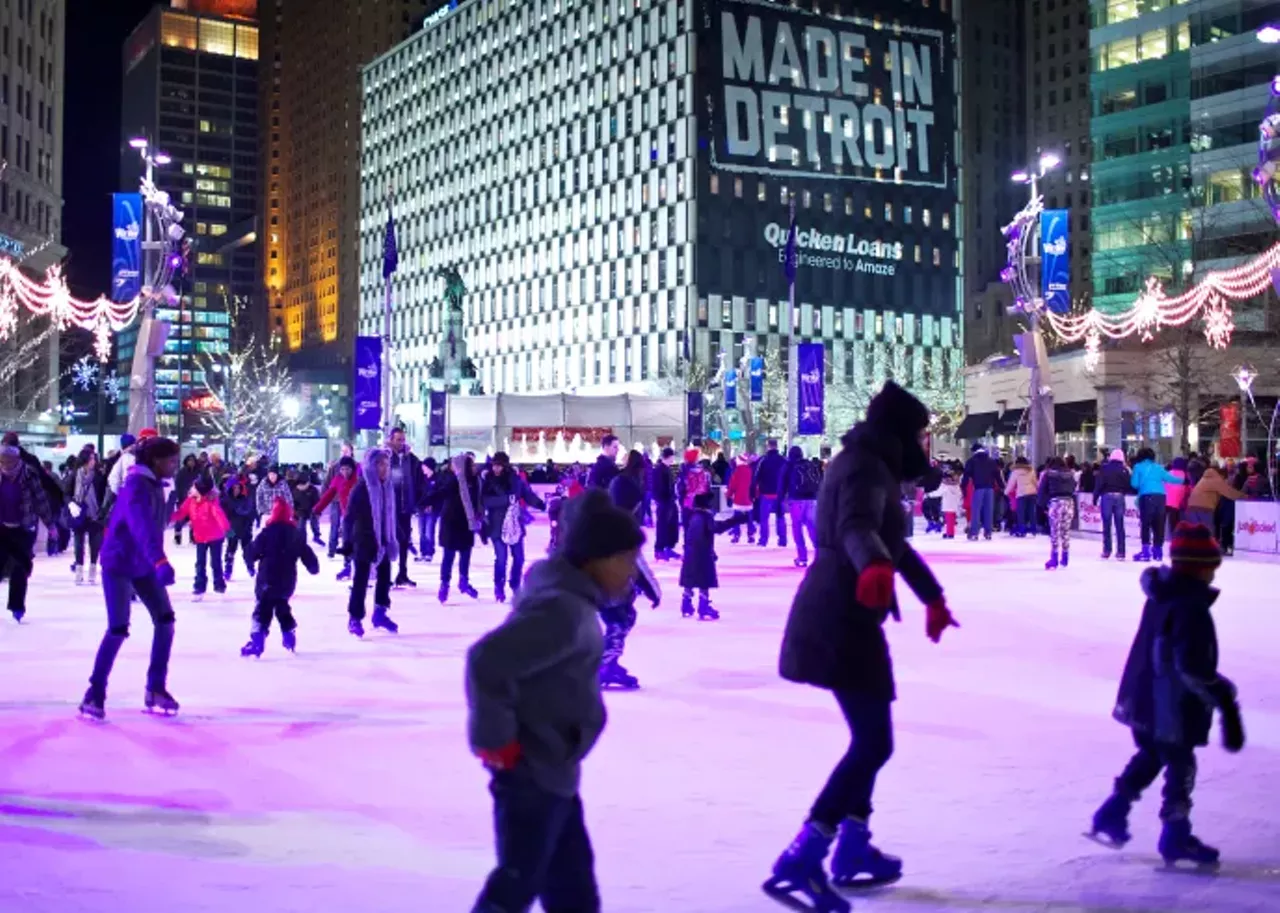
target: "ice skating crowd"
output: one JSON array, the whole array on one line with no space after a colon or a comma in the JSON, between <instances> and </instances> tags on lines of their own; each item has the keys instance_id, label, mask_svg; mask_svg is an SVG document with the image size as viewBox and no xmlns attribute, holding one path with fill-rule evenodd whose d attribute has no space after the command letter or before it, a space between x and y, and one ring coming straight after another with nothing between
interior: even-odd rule
<instances>
[{"instance_id":1,"label":"ice skating crowd","mask_svg":"<svg viewBox=\"0 0 1280 913\"><path fill-rule=\"evenodd\" d=\"M833 453L816 459L770 440L764 455L707 461L696 448L679 456L668 447L655 462L606 436L592 466L517 468L505 453L418 459L399 429L357 461L349 444L335 464L280 468L262 459L231 465L214 453L181 458L178 444L147 429L105 457L88 447L58 471L26 452L13 432L0 439L0 565L9 582L9 612L22 621L39 525L47 526L50 555L72 548L75 583L102 588L107 623L79 710L89 719L104 720L110 674L139 604L153 623L145 709L173 715L180 705L166 688L176 620L170 591L179 576L165 550L169 535L195 542L192 598L225 592L240 563L256 594L244 657L261 656L274 620L284 649L298 649L297 624L290 607L300 571L320 573L316 548L325 548L350 586L346 620L351 636L397 632L391 593L418 587L409 574L438 559L438 601L480 597L469 572L476 543L494 550L492 598L513 604L507 619L471 646L465 661L470 746L491 773L497 863L475 902L474 913L519 913L538 900L549 913L594 913L602 908L579 788L581 766L606 725L603 689L637 689L640 681L621 663L640 597L658 606L662 591L643 552L650 527L653 562L680 561L680 615L715 623L717 541L794 547L799 582L782 635L778 667L782 678L831 692L851 740L764 884L765 892L786 903L825 913L849 911L847 891L901 879L903 862L877 849L869 831L875 777L893 754L895 681L883 625L902 620L894 585L899 576L924 606L925 635L936 644L956 622L939 581L911 542L917 503L929 534L990 540L999 529L1017 537L1048 534L1048 569L1067 569L1080 499L1093 498L1105 522L1101 557L1125 559L1124 497L1136 494L1141 518L1142 616L1120 683L1114 717L1131 730L1136 752L1091 820L1090 836L1116 849L1127 843L1130 807L1164 773L1159 852L1169 865L1215 866L1219 853L1193 835L1189 821L1198 747L1207 745L1216 710L1226 750L1240 751L1245 737L1234 685L1218 671L1213 576L1231 547L1230 507L1236 498L1264 496L1268 473L1249 463L1232 468L1184 458L1162 467L1147 449L1130 458L1118 449L1094 465L1055 456L1038 468L1019 458L1009 466L977 444L964 463L931 461L923 446L931 416L912 395L889 381ZM552 529L549 553L526 569L525 533L534 511L547 511Z\"/></svg>"}]
</instances>

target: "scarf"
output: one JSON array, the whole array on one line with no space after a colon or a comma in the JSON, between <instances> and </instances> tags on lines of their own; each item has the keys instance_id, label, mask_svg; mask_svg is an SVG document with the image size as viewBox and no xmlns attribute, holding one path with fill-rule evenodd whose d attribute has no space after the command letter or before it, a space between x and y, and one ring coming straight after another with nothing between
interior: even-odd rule
<instances>
[{"instance_id":1,"label":"scarf","mask_svg":"<svg viewBox=\"0 0 1280 913\"><path fill-rule=\"evenodd\" d=\"M93 521L97 519L100 511L95 481L96 472L92 472L82 469L77 471L74 496L73 500L80 506L87 521Z\"/></svg>"},{"instance_id":2,"label":"scarf","mask_svg":"<svg viewBox=\"0 0 1280 913\"><path fill-rule=\"evenodd\" d=\"M396 532L396 503L394 486L389 477L385 482L379 479L376 466L377 460L380 456L389 460L390 456L387 451L371 450L366 457L366 469L364 480L369 493L372 523L377 549L374 565L378 565L386 558L399 557L399 545Z\"/></svg>"},{"instance_id":3,"label":"scarf","mask_svg":"<svg viewBox=\"0 0 1280 913\"><path fill-rule=\"evenodd\" d=\"M467 462L465 454L459 454L453 458L453 467L458 483L458 491L460 500L467 519L469 529L473 532L479 532L482 526L477 514L476 506L472 499L472 493L471 480L467 471Z\"/></svg>"}]
</instances>

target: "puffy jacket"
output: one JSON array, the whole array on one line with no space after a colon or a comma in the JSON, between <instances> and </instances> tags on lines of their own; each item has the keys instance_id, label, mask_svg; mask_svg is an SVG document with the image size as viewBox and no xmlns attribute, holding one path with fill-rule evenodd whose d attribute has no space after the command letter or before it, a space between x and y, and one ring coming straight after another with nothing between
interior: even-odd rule
<instances>
[{"instance_id":1,"label":"puffy jacket","mask_svg":"<svg viewBox=\"0 0 1280 913\"><path fill-rule=\"evenodd\" d=\"M1179 480L1175 483L1165 483L1166 504L1167 508L1181 510L1185 504L1190 489L1186 479L1186 472L1182 469L1175 468L1168 471Z\"/></svg>"},{"instance_id":2,"label":"puffy jacket","mask_svg":"<svg viewBox=\"0 0 1280 913\"><path fill-rule=\"evenodd\" d=\"M956 480L942 482L937 492L941 501L940 507L943 513L959 513L963 504L964 497L963 492Z\"/></svg>"},{"instance_id":3,"label":"puffy jacket","mask_svg":"<svg viewBox=\"0 0 1280 913\"><path fill-rule=\"evenodd\" d=\"M521 513L518 506L522 502L540 510L545 510L545 504L532 490L528 484L509 466L500 474L491 471L485 474L480 485L480 498L484 513L484 522L488 537L494 541L501 541L503 525L511 504L511 497L516 498L517 514ZM521 527L523 533L524 527L523 521Z\"/></svg>"},{"instance_id":4,"label":"puffy jacket","mask_svg":"<svg viewBox=\"0 0 1280 913\"><path fill-rule=\"evenodd\" d=\"M292 489L293 507L295 515L300 522L309 520L313 514L320 495L317 489L309 480L305 486L299 484Z\"/></svg>"},{"instance_id":5,"label":"puffy jacket","mask_svg":"<svg viewBox=\"0 0 1280 913\"><path fill-rule=\"evenodd\" d=\"M345 515L351 494L359 480L359 474L354 472L348 477L339 473L331 479L324 493L314 508L314 513L322 513L333 501L337 500L341 514Z\"/></svg>"},{"instance_id":6,"label":"puffy jacket","mask_svg":"<svg viewBox=\"0 0 1280 913\"><path fill-rule=\"evenodd\" d=\"M1029 465L1021 464L1015 465L1011 472L1005 494L1014 497L1022 497L1035 496L1038 490L1036 476L1033 468Z\"/></svg>"},{"instance_id":7,"label":"puffy jacket","mask_svg":"<svg viewBox=\"0 0 1280 913\"><path fill-rule=\"evenodd\" d=\"M1166 492L1165 485L1169 483L1177 483L1181 481L1152 460L1143 460L1134 466L1131 476L1131 484L1140 497L1144 495L1157 495L1164 496Z\"/></svg>"},{"instance_id":8,"label":"puffy jacket","mask_svg":"<svg viewBox=\"0 0 1280 913\"><path fill-rule=\"evenodd\" d=\"M1040 507L1046 507L1053 499L1073 497L1076 489L1074 474L1068 470L1047 470L1041 474L1039 483L1038 500Z\"/></svg>"},{"instance_id":9,"label":"puffy jacket","mask_svg":"<svg viewBox=\"0 0 1280 913\"><path fill-rule=\"evenodd\" d=\"M203 496L193 488L169 521L173 524L185 519L190 521L195 543L206 544L223 539L231 527L215 491Z\"/></svg>"},{"instance_id":10,"label":"puffy jacket","mask_svg":"<svg viewBox=\"0 0 1280 913\"><path fill-rule=\"evenodd\" d=\"M1131 480L1129 470L1123 461L1117 460L1109 460L1103 464L1095 475L1094 488L1095 501L1104 494L1117 494L1126 495L1131 493Z\"/></svg>"},{"instance_id":11,"label":"puffy jacket","mask_svg":"<svg viewBox=\"0 0 1280 913\"><path fill-rule=\"evenodd\" d=\"M229 518L234 518L238 520L252 520L255 515L255 503L253 497L251 484L247 478L236 475L228 479L224 488L223 501L224 511Z\"/></svg>"},{"instance_id":12,"label":"puffy jacket","mask_svg":"<svg viewBox=\"0 0 1280 913\"><path fill-rule=\"evenodd\" d=\"M793 447L788 456L782 492L789 501L809 501L816 500L821 486L822 472L818 465L807 459L799 447Z\"/></svg>"},{"instance_id":13,"label":"puffy jacket","mask_svg":"<svg viewBox=\"0 0 1280 913\"><path fill-rule=\"evenodd\" d=\"M785 494L782 488L785 472L787 466L786 459L776 449L768 452L760 459L756 465L754 473L753 494L757 496L776 496Z\"/></svg>"},{"instance_id":14,"label":"puffy jacket","mask_svg":"<svg viewBox=\"0 0 1280 913\"><path fill-rule=\"evenodd\" d=\"M732 506L745 509L753 507L753 501L751 493L752 481L752 468L748 463L738 462L729 478L728 491Z\"/></svg>"},{"instance_id":15,"label":"puffy jacket","mask_svg":"<svg viewBox=\"0 0 1280 913\"><path fill-rule=\"evenodd\" d=\"M999 477L999 464L983 449L978 449L966 463L961 480L961 487L964 488L969 482L973 483L975 490L994 487Z\"/></svg>"},{"instance_id":16,"label":"puffy jacket","mask_svg":"<svg viewBox=\"0 0 1280 913\"><path fill-rule=\"evenodd\" d=\"M313 576L319 572L318 559L308 543L305 530L299 528L288 520L273 519L253 541L248 553L249 564L257 566L255 578L255 595L259 601L291 599L296 589L298 573L297 566L300 561Z\"/></svg>"},{"instance_id":17,"label":"puffy jacket","mask_svg":"<svg viewBox=\"0 0 1280 913\"><path fill-rule=\"evenodd\" d=\"M167 561L164 549L164 534L167 516L164 486L147 467L135 464L130 466L120 490L106 529L99 563L104 573L134 579L153 575L158 565Z\"/></svg>"}]
</instances>

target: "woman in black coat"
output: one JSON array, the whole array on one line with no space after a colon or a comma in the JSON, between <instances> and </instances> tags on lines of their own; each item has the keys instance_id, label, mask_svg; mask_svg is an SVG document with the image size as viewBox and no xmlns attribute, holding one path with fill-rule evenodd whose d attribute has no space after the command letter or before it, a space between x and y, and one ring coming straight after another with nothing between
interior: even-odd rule
<instances>
[{"instance_id":1,"label":"woman in black coat","mask_svg":"<svg viewBox=\"0 0 1280 913\"><path fill-rule=\"evenodd\" d=\"M711 603L709 590L718 588L717 559L714 540L716 535L728 531L749 520L749 514L745 512L735 514L730 520L717 521L712 510L713 496L709 490L695 496L692 506L685 512L685 547L679 580L683 591L681 609L682 617L693 617L693 591L699 590L698 616L700 620L718 620L720 616Z\"/></svg>"},{"instance_id":2,"label":"woman in black coat","mask_svg":"<svg viewBox=\"0 0 1280 913\"><path fill-rule=\"evenodd\" d=\"M483 513L481 506L479 481L472 457L468 454L459 454L439 476L439 482L428 496L428 504L437 510L439 518L437 528L438 543L443 551L440 576L439 598L442 604L447 601L454 562L458 561L459 591L475 600L479 594L469 582L470 561L476 533L483 531Z\"/></svg>"},{"instance_id":3,"label":"woman in black coat","mask_svg":"<svg viewBox=\"0 0 1280 913\"><path fill-rule=\"evenodd\" d=\"M495 552L494 577L495 597L498 602L505 602L508 579L508 559L510 559L509 585L513 594L520 588L525 557L524 550L525 527L523 517L523 504L545 511L546 505L511 466L509 456L501 450L494 455L490 471L483 476L480 488L480 501L484 508L486 532ZM507 543L503 534L509 512L514 509L518 520L518 539Z\"/></svg>"},{"instance_id":4,"label":"woman in black coat","mask_svg":"<svg viewBox=\"0 0 1280 913\"><path fill-rule=\"evenodd\" d=\"M889 616L900 619L894 595L894 575L899 573L927 608L926 634L936 643L947 626L955 625L935 577L905 539L906 518L898 500L902 482L920 478L929 466L920 440L929 423L928 408L891 381L869 404L866 419L842 438L843 449L830 464L817 498L816 556L794 598L781 649L780 671L783 678L832 691L849 727L853 741L817 799L799 836L777 861L765 891L779 895L802 891L816 907L834 900L821 864L839 831L831 872L836 885L887 883L901 877L902 861L882 854L869 842L868 820L875 777L893 750L890 706L896 694L883 623Z\"/></svg>"},{"instance_id":5,"label":"woman in black coat","mask_svg":"<svg viewBox=\"0 0 1280 913\"><path fill-rule=\"evenodd\" d=\"M645 496L645 480L646 466L642 455L634 450L629 452L623 469L612 481L609 486L610 498L616 506L632 514L638 521L642 521Z\"/></svg>"}]
</instances>

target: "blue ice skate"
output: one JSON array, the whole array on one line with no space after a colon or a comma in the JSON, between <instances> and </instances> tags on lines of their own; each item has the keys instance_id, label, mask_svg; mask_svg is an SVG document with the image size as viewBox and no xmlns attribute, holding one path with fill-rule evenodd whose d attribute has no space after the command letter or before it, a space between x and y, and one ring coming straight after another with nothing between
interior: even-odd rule
<instances>
[{"instance_id":1,"label":"blue ice skate","mask_svg":"<svg viewBox=\"0 0 1280 913\"><path fill-rule=\"evenodd\" d=\"M1128 816L1132 806L1130 801L1119 795L1113 793L1098 809L1093 817L1091 831L1085 835L1096 842L1111 849L1120 849L1131 840L1128 823Z\"/></svg>"},{"instance_id":2,"label":"blue ice skate","mask_svg":"<svg viewBox=\"0 0 1280 913\"><path fill-rule=\"evenodd\" d=\"M1210 872L1216 871L1220 864L1220 854L1218 849L1205 844L1192 834L1190 821L1186 819L1165 822L1158 844L1158 850L1168 869L1179 869L1178 862L1192 862L1195 868L1188 871Z\"/></svg>"},{"instance_id":3,"label":"blue ice skate","mask_svg":"<svg viewBox=\"0 0 1280 913\"><path fill-rule=\"evenodd\" d=\"M831 882L834 886L844 888L868 888L881 886L901 880L903 867L901 859L884 854L870 843L871 834L865 821L849 817L841 824L832 860L831 871L832 875Z\"/></svg>"},{"instance_id":4,"label":"blue ice skate","mask_svg":"<svg viewBox=\"0 0 1280 913\"><path fill-rule=\"evenodd\" d=\"M833 839L823 834L815 824L810 822L805 824L793 842L774 864L772 877L761 886L769 896L794 909L823 913L850 913L851 904L832 890L823 869L823 863Z\"/></svg>"}]
</instances>

